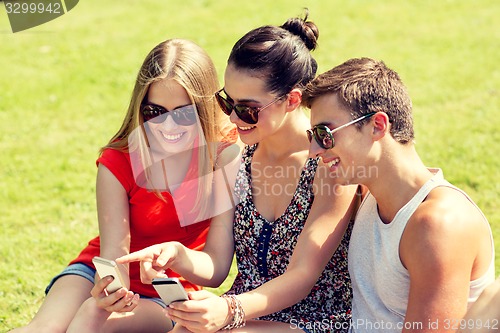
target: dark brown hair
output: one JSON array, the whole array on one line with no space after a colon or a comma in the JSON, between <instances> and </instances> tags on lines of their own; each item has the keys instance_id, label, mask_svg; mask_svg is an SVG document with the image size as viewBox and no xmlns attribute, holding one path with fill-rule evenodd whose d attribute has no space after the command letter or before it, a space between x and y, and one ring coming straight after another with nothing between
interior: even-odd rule
<instances>
[{"instance_id":1,"label":"dark brown hair","mask_svg":"<svg viewBox=\"0 0 500 333\"><path fill-rule=\"evenodd\" d=\"M318 29L314 23L307 20L307 11L304 18L291 18L281 26L264 26L253 30L244 35L234 46L227 62L239 69L248 70L251 75L264 79L269 91L282 97L294 88L302 88L316 76L317 64L310 52L316 48L319 35Z\"/></svg>"}]
</instances>

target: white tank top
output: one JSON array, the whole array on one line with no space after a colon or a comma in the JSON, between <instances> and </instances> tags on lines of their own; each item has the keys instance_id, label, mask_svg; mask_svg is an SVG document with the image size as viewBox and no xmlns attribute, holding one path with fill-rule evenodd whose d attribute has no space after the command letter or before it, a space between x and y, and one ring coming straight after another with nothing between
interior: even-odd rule
<instances>
[{"instance_id":1,"label":"white tank top","mask_svg":"<svg viewBox=\"0 0 500 333\"><path fill-rule=\"evenodd\" d=\"M379 217L376 200L369 192L364 199L357 214L352 233L348 255L349 272L351 277L353 290L352 315L352 332L402 332L408 302L409 286L409 273L400 261L399 252L399 243L404 230L409 219L431 190L439 186L446 186L460 191L475 205L473 201L462 191L445 180L440 169L430 169L435 175L423 185L417 193L405 206L400 209L391 223L385 225ZM490 235L492 246L492 260L486 273L478 279L470 282L470 289L468 302L469 306L475 301L484 288L495 280L494 255L494 244L490 228ZM483 214L485 223L489 224Z\"/></svg>"}]
</instances>

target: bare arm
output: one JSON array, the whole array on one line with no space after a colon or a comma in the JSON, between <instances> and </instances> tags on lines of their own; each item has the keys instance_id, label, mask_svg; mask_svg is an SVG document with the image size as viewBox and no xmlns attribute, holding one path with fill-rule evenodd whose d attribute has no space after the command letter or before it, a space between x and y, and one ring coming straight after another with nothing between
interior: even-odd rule
<instances>
[{"instance_id":1,"label":"bare arm","mask_svg":"<svg viewBox=\"0 0 500 333\"><path fill-rule=\"evenodd\" d=\"M489 248L489 233L486 229L486 225L477 211L465 198L458 198L456 193L449 193L450 189L437 189L432 192L411 218L401 240L400 247L400 255L403 263L410 273L410 288L406 319L408 328L402 332L412 332L413 323L422 324L423 329L418 332L450 332L456 330L458 321L463 317L466 311L469 292L469 283L478 274L486 272L486 263L491 256L487 254L485 260L481 258L481 244L485 244ZM429 322L439 322L438 327L430 327Z\"/></svg>"},{"instance_id":2,"label":"bare arm","mask_svg":"<svg viewBox=\"0 0 500 333\"><path fill-rule=\"evenodd\" d=\"M101 164L99 164L98 168L96 189L98 220L99 224L100 244L100 256L109 259L114 259L129 253L130 247L129 203L127 193L121 184L111 172L108 168ZM122 275L126 279L127 289L129 286L128 271L128 267L120 267Z\"/></svg>"},{"instance_id":3,"label":"bare arm","mask_svg":"<svg viewBox=\"0 0 500 333\"><path fill-rule=\"evenodd\" d=\"M343 187L342 194L334 196L317 194L304 228L298 240L289 264L284 274L251 291L237 296L242 303L247 319L254 318L276 312L293 305L307 296L316 282L341 241L350 219L354 193L356 186Z\"/></svg>"},{"instance_id":4,"label":"bare arm","mask_svg":"<svg viewBox=\"0 0 500 333\"><path fill-rule=\"evenodd\" d=\"M338 246L344 234L352 212L353 200L356 186L343 187L342 194L333 197L319 193L316 197L305 226L299 238L288 267L284 274L251 291L238 295L245 313L245 318L249 319L258 317L279 311L296 303L306 297L315 283ZM208 297L204 291L191 297L197 300L172 304L168 312L172 319L184 326L198 332L212 331L222 328L226 323L228 310L226 302L218 297Z\"/></svg>"},{"instance_id":5,"label":"bare arm","mask_svg":"<svg viewBox=\"0 0 500 333\"><path fill-rule=\"evenodd\" d=\"M154 245L118 259L117 262L124 263L135 261L141 261L141 278L144 283L150 283L153 278L162 276L161 271L168 268L173 270L188 280L199 285L215 287L219 286L227 276L231 265L234 252L233 227L234 209L234 200L232 192L235 177L238 170L239 155L235 156L234 151L226 150L220 155L219 164L224 167L224 173L218 168L214 174L214 191L215 195L214 202L218 215L212 218L211 224L203 252L192 250L177 242L171 242Z\"/></svg>"},{"instance_id":6,"label":"bare arm","mask_svg":"<svg viewBox=\"0 0 500 333\"><path fill-rule=\"evenodd\" d=\"M201 285L211 287L218 287L228 275L231 265L234 252L233 227L234 208L216 217L212 220L206 243L203 251L195 251L180 245L178 254L172 264L171 269L175 271L191 282Z\"/></svg>"},{"instance_id":7,"label":"bare arm","mask_svg":"<svg viewBox=\"0 0 500 333\"><path fill-rule=\"evenodd\" d=\"M241 156L240 147L235 144L226 148L218 157L214 171L213 188L213 204L215 217L213 217L205 246L202 252L184 249L182 258L176 259L172 269L194 282L204 286L217 287L224 281L228 274L231 266L234 253L234 242L233 229L235 205L237 204L237 199L234 193L234 188L238 171L240 166Z\"/></svg>"},{"instance_id":8,"label":"bare arm","mask_svg":"<svg viewBox=\"0 0 500 333\"><path fill-rule=\"evenodd\" d=\"M126 191L110 170L100 163L98 167L96 190L97 205L100 239L100 256L112 260L125 254L129 253L130 247L129 201ZM103 313L105 317L109 316L112 312L126 312L131 311L137 306L138 302L139 296L128 290L130 287L130 281L128 273L128 265L118 265L125 284L124 288L118 290L109 295L105 291L106 286L112 281L108 278L103 276L97 280L90 294L95 298L97 306L105 311Z\"/></svg>"}]
</instances>

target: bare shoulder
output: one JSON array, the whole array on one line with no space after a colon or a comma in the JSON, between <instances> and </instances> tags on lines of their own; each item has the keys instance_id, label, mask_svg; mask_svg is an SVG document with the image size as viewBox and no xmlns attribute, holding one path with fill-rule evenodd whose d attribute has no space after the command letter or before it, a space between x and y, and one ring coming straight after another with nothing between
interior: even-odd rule
<instances>
[{"instance_id":1,"label":"bare shoulder","mask_svg":"<svg viewBox=\"0 0 500 333\"><path fill-rule=\"evenodd\" d=\"M400 245L401 260L409 265L412 261L421 265L423 260L432 268L440 268L447 263L459 264L463 267L467 266L478 265L483 267L487 264L490 252L490 233L488 225L480 211L463 193L448 187L438 187L431 192L414 213L410 219L403 234Z\"/></svg>"},{"instance_id":2,"label":"bare shoulder","mask_svg":"<svg viewBox=\"0 0 500 333\"><path fill-rule=\"evenodd\" d=\"M429 231L444 231L454 233L470 232L474 229L485 229L486 225L484 218L478 207L474 204L461 192L453 188L441 186L443 187L438 187L431 191L427 197L418 208L413 215L410 221L418 226L422 227L422 232Z\"/></svg>"}]
</instances>

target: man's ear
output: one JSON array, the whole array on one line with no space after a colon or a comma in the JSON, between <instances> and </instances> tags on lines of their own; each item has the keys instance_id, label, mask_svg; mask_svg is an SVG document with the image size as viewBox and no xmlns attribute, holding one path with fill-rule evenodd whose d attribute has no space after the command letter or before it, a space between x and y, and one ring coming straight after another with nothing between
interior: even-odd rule
<instances>
[{"instance_id":1,"label":"man's ear","mask_svg":"<svg viewBox=\"0 0 500 333\"><path fill-rule=\"evenodd\" d=\"M371 121L373 128L373 132L374 140L378 140L385 136L385 135L389 133L390 129L390 124L388 115L384 112L380 111L373 115Z\"/></svg>"},{"instance_id":2,"label":"man's ear","mask_svg":"<svg viewBox=\"0 0 500 333\"><path fill-rule=\"evenodd\" d=\"M302 91L299 89L295 88L290 91L287 95L287 101L286 99L287 107L287 112L293 111L294 110L299 107L302 101Z\"/></svg>"}]
</instances>

